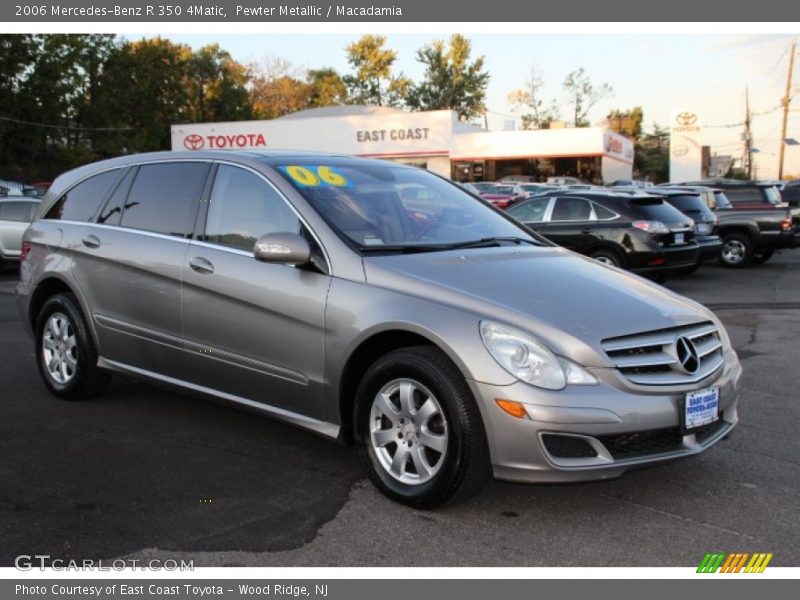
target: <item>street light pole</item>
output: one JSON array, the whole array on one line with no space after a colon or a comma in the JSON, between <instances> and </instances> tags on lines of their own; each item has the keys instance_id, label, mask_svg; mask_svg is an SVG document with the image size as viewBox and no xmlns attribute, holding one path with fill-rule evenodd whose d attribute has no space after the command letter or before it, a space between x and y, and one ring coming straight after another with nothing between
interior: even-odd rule
<instances>
[{"instance_id":1,"label":"street light pole","mask_svg":"<svg viewBox=\"0 0 800 600\"><path fill-rule=\"evenodd\" d=\"M779 160L778 179L783 179L785 148L786 143L785 141L787 134L788 118L790 110L794 61L796 50L796 42L793 42L791 47L787 77L785 94L782 100L783 110L783 116L779 149Z\"/></svg>"}]
</instances>

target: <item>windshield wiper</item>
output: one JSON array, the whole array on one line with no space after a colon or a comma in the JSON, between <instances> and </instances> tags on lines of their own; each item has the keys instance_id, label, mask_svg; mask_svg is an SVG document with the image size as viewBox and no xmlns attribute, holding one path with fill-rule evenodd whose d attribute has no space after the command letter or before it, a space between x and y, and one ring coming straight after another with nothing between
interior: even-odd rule
<instances>
[{"instance_id":1,"label":"windshield wiper","mask_svg":"<svg viewBox=\"0 0 800 600\"><path fill-rule=\"evenodd\" d=\"M545 246L546 244L533 239L529 239L520 237L508 236L506 237L499 236L495 237L490 237L444 245L449 249L473 248L482 247L486 247L498 244L504 242L515 243L519 245L525 243L536 246Z\"/></svg>"},{"instance_id":2,"label":"windshield wiper","mask_svg":"<svg viewBox=\"0 0 800 600\"><path fill-rule=\"evenodd\" d=\"M412 253L444 251L458 249L496 246L503 242L515 243L519 245L525 243L536 246L546 246L547 244L531 239L516 237L487 237L484 238L462 242L443 244L376 245L372 246L361 246L360 250L364 253Z\"/></svg>"}]
</instances>

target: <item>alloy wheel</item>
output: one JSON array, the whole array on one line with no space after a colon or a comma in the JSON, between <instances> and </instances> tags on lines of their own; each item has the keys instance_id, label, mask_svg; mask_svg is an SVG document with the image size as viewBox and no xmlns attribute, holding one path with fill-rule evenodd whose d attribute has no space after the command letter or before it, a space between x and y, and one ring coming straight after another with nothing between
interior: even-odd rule
<instances>
[{"instance_id":1,"label":"alloy wheel","mask_svg":"<svg viewBox=\"0 0 800 600\"><path fill-rule=\"evenodd\" d=\"M385 472L395 479L407 485L421 485L433 479L444 464L448 443L448 432L447 421L439 401L424 385L412 379L396 379L388 383L378 392L373 400L370 415L370 442L378 462Z\"/></svg>"},{"instance_id":2,"label":"alloy wheel","mask_svg":"<svg viewBox=\"0 0 800 600\"><path fill-rule=\"evenodd\" d=\"M78 364L78 354L77 341L72 323L66 315L60 312L55 312L49 316L42 334L42 350L45 368L52 380L61 385L68 383L75 375Z\"/></svg>"}]
</instances>

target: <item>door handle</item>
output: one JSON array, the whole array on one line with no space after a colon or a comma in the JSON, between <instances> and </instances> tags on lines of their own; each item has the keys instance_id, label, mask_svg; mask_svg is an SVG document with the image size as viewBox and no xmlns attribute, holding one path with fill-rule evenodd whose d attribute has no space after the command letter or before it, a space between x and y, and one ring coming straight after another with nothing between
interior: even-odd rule
<instances>
[{"instance_id":1,"label":"door handle","mask_svg":"<svg viewBox=\"0 0 800 600\"><path fill-rule=\"evenodd\" d=\"M194 271L202 273L214 273L214 267L212 263L206 259L202 257L195 257L190 260L189 265Z\"/></svg>"},{"instance_id":2,"label":"door handle","mask_svg":"<svg viewBox=\"0 0 800 600\"><path fill-rule=\"evenodd\" d=\"M100 239L96 236L92 234L87 234L82 240L83 245L89 248L98 248L102 245Z\"/></svg>"}]
</instances>

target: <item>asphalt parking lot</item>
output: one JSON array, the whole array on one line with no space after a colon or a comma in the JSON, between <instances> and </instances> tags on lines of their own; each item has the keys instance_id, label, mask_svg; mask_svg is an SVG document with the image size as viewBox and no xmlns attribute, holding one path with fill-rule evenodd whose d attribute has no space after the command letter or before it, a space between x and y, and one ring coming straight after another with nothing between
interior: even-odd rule
<instances>
[{"instance_id":1,"label":"asphalt parking lot","mask_svg":"<svg viewBox=\"0 0 800 600\"><path fill-rule=\"evenodd\" d=\"M709 265L693 275L672 280L666 285L713 308L726 324L745 368L739 427L723 442L697 458L629 473L617 480L579 485L517 485L494 482L470 502L430 512L413 511L382 498L363 477L355 453L288 426L210 403L118 378L104 398L82 403L59 402L46 392L35 369L32 345L19 323L11 294L15 273L0 274L0 566L10 566L18 554L44 554L67 559L128 557L191 558L200 566L693 566L709 551L775 552L771 565L800 566L800 449L797 369L800 361L800 251L787 252L758 267L734 272Z\"/></svg>"}]
</instances>

